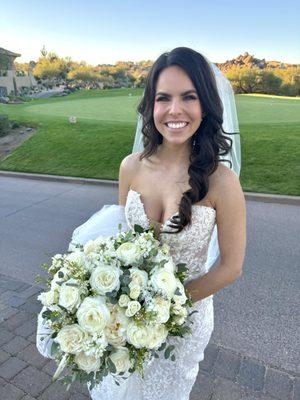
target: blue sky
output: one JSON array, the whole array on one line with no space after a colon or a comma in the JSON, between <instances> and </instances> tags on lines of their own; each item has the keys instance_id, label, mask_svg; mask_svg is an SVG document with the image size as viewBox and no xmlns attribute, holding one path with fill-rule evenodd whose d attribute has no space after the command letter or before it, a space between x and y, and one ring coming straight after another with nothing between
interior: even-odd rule
<instances>
[{"instance_id":1,"label":"blue sky","mask_svg":"<svg viewBox=\"0 0 300 400\"><path fill-rule=\"evenodd\" d=\"M295 0L260 0L244 1L240 0L156 0L148 1L126 0L75 0L71 1L61 0L0 0L0 46L23 55L18 61L36 60L40 54L40 50L44 44L48 51L53 51L62 57L70 56L77 61L84 60L92 64L105 63L114 63L119 60L127 60L136 61L144 59L154 60L163 52L178 46L189 46L202 53L214 62L223 62L247 51L256 57L293 63L300 63L300 41L299 26L300 2Z\"/></svg>"}]
</instances>

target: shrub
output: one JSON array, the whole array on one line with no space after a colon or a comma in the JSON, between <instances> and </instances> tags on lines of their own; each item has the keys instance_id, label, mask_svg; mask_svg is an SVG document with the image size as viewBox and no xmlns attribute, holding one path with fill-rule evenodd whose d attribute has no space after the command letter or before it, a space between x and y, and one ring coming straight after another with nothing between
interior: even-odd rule
<instances>
[{"instance_id":1,"label":"shrub","mask_svg":"<svg viewBox=\"0 0 300 400\"><path fill-rule=\"evenodd\" d=\"M2 137L8 134L10 127L10 123L7 115L0 115L0 137Z\"/></svg>"}]
</instances>

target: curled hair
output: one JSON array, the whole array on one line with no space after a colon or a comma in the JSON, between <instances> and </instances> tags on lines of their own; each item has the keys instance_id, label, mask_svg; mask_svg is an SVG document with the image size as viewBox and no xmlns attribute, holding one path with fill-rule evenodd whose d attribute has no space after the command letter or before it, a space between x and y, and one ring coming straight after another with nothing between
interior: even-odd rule
<instances>
[{"instance_id":1,"label":"curled hair","mask_svg":"<svg viewBox=\"0 0 300 400\"><path fill-rule=\"evenodd\" d=\"M149 157L156 152L157 148L163 141L163 137L154 124L153 111L158 78L162 70L170 66L177 66L183 69L191 80L197 92L203 112L205 115L199 127L190 140L192 144L189 158L190 164L188 169L190 189L183 193L179 206L178 216L172 216L170 227L178 230L164 233L178 233L191 221L192 205L202 200L208 192L209 186L209 177L217 168L220 155L227 155L232 146L232 139L224 136L222 132L231 135L222 129L223 119L223 106L218 91L214 73L209 63L203 55L189 48L183 47L178 47L169 52L162 54L154 63L148 75L143 96L136 110L142 115L142 137L144 149L140 156L140 160Z\"/></svg>"}]
</instances>

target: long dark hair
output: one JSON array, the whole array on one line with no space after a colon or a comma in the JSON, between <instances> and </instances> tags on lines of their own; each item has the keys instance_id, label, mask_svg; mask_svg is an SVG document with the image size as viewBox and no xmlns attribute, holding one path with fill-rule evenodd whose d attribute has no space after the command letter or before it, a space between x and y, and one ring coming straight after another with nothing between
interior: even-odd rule
<instances>
[{"instance_id":1,"label":"long dark hair","mask_svg":"<svg viewBox=\"0 0 300 400\"><path fill-rule=\"evenodd\" d=\"M172 223L171 227L178 230L165 233L179 233L185 226L191 222L192 204L198 202L205 197L208 192L209 186L208 178L217 168L219 160L219 155L226 155L230 150L232 145L232 141L229 137L225 138L222 132L229 134L222 129L223 119L223 106L218 93L215 77L210 65L203 55L189 48L183 47L178 47L169 52L163 53L154 63L148 75L143 96L138 106L137 111L142 115L142 129L144 150L140 156L140 160L150 157L155 152L157 148L163 141L163 137L154 124L153 112L157 81L161 71L167 67L175 65L181 67L189 76L197 92L203 112L205 115L198 129L191 138L192 144L189 158L190 164L188 169L190 189L183 193L180 203L178 216L173 216L170 222Z\"/></svg>"}]
</instances>

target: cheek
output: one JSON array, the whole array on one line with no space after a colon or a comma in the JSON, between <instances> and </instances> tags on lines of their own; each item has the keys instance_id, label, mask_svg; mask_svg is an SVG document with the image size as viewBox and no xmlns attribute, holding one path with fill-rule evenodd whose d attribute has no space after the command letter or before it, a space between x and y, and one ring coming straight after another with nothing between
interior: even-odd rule
<instances>
[{"instance_id":1,"label":"cheek","mask_svg":"<svg viewBox=\"0 0 300 400\"><path fill-rule=\"evenodd\" d=\"M164 111L164 107L162 105L156 104L154 105L153 116L155 123L161 123L163 119Z\"/></svg>"}]
</instances>

